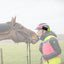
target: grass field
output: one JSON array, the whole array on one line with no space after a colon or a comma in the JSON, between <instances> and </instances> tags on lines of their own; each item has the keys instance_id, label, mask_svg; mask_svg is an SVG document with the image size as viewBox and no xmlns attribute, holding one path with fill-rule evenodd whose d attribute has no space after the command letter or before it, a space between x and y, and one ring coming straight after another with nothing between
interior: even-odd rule
<instances>
[{"instance_id":1,"label":"grass field","mask_svg":"<svg viewBox=\"0 0 64 64\"><path fill-rule=\"evenodd\" d=\"M17 43L11 43L11 42L9 43L7 42L7 43L0 43L0 48L2 48L3 49L3 61L4 61L4 64L27 64L27 58L26 57L27 56L27 46L26 43L19 43L17 44ZM41 53L39 52L39 45L40 43L39 42L35 44L31 44L31 62L32 64L40 64L40 57L41 57ZM59 44L60 44L62 51L62 54L61 54L61 60L62 60L62 62L64 62L64 41L59 41ZM0 64L1 64L1 61L0 61ZM5 41L6 42L6 41ZM1 59L0 59L1 60Z\"/></svg>"}]
</instances>

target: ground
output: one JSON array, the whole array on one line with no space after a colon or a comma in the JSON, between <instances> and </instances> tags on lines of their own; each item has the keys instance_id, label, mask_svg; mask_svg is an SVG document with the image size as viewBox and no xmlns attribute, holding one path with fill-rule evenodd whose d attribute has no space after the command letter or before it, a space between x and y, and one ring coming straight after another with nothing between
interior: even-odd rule
<instances>
[{"instance_id":1,"label":"ground","mask_svg":"<svg viewBox=\"0 0 64 64\"><path fill-rule=\"evenodd\" d=\"M18 45L17 43L0 43L0 48L2 48L3 51L3 62L4 64L27 64L27 59L26 56L27 56L27 46L26 43L19 43ZM40 64L40 57L41 57L41 53L39 52L39 44L40 44L40 42L37 43L35 44L31 44L31 62L32 64ZM60 44L62 51L62 54L61 54L61 60L62 60L62 62L64 62L64 45L63 44L64 44L64 41L59 41L59 44ZM1 61L0 61L0 64L1 64ZM2 54L0 53L0 55ZM64 64L64 63L61 63ZM0 59L1 60L1 58ZM5 41L6 42L6 41ZM0 57L1 57L1 56Z\"/></svg>"}]
</instances>

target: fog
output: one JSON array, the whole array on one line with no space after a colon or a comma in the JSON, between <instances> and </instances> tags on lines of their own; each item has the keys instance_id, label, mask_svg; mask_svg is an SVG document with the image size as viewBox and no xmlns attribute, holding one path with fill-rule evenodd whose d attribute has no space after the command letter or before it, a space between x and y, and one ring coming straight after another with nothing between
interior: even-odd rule
<instances>
[{"instance_id":1,"label":"fog","mask_svg":"<svg viewBox=\"0 0 64 64\"><path fill-rule=\"evenodd\" d=\"M51 27L49 28L57 34L64 34L64 1L62 0L0 0L0 23L5 23L11 20L11 18L16 16L16 20L19 24L20 23L26 27L30 29L35 31L35 27L36 28L38 24L42 23L46 23Z\"/></svg>"}]
</instances>

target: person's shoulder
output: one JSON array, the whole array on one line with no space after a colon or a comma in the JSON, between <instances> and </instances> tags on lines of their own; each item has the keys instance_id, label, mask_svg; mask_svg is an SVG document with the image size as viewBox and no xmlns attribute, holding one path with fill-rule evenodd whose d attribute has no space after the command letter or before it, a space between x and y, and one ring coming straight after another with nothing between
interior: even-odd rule
<instances>
[{"instance_id":1,"label":"person's shoulder","mask_svg":"<svg viewBox=\"0 0 64 64\"><path fill-rule=\"evenodd\" d=\"M57 40L57 37L51 37L50 40Z\"/></svg>"},{"instance_id":2,"label":"person's shoulder","mask_svg":"<svg viewBox=\"0 0 64 64\"><path fill-rule=\"evenodd\" d=\"M58 42L57 38L52 37L49 39L49 43L57 43Z\"/></svg>"}]
</instances>

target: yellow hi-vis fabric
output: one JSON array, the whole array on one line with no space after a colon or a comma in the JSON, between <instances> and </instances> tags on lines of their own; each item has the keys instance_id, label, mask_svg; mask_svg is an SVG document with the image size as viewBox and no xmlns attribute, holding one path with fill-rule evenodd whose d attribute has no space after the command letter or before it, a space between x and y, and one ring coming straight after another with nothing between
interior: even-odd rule
<instances>
[{"instance_id":1,"label":"yellow hi-vis fabric","mask_svg":"<svg viewBox=\"0 0 64 64\"><path fill-rule=\"evenodd\" d=\"M48 40L53 37L56 38L55 36L51 35L50 35L44 39L43 42L47 41Z\"/></svg>"},{"instance_id":2,"label":"yellow hi-vis fabric","mask_svg":"<svg viewBox=\"0 0 64 64\"><path fill-rule=\"evenodd\" d=\"M48 61L48 62L43 61L44 64L48 64L49 61L49 64L61 64L61 60L60 57L55 57L49 60ZM55 36L51 35L47 37L46 37L43 42L47 41L48 40L53 37L56 38Z\"/></svg>"},{"instance_id":3,"label":"yellow hi-vis fabric","mask_svg":"<svg viewBox=\"0 0 64 64\"><path fill-rule=\"evenodd\" d=\"M44 62L44 64L48 64L49 61L49 64L61 64L61 59L57 57L50 59L48 62Z\"/></svg>"}]
</instances>

